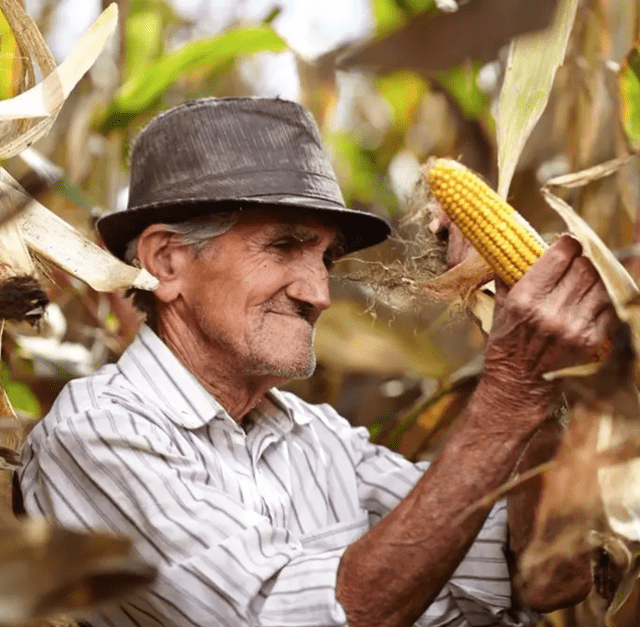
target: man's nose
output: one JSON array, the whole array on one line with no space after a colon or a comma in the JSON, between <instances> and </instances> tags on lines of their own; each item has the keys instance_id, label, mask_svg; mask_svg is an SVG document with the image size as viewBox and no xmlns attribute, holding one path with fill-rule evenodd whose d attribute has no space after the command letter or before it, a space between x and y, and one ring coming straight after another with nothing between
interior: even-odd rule
<instances>
[{"instance_id":1,"label":"man's nose","mask_svg":"<svg viewBox=\"0 0 640 627\"><path fill-rule=\"evenodd\" d=\"M307 303L319 312L329 308L330 304L329 273L323 262L319 264L315 263L311 264L305 264L298 269L294 278L289 284L287 290L287 295L292 298Z\"/></svg>"}]
</instances>

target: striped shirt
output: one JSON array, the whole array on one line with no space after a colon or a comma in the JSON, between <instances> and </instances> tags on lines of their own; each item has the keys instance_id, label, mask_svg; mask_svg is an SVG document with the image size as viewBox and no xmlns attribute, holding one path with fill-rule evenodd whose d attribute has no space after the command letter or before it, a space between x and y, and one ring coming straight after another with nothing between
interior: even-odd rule
<instances>
[{"instance_id":1,"label":"striped shirt","mask_svg":"<svg viewBox=\"0 0 640 627\"><path fill-rule=\"evenodd\" d=\"M353 428L327 405L313 406L288 393L272 390L250 415L249 425L243 430L149 328L145 326L117 363L105 366L90 377L69 382L46 417L32 430L19 476L27 511L76 529L109 531L133 537L139 555L160 569L156 582L118 605L106 606L86 618L94 627L173 626L346 626L346 615L335 595L336 573L342 553L402 499L423 473L426 465L415 465L387 449L370 443L365 428ZM417 624L444 627L532 624L535 615L511 609L510 584L505 560L506 516L504 503L497 505L459 568Z\"/></svg>"}]
</instances>

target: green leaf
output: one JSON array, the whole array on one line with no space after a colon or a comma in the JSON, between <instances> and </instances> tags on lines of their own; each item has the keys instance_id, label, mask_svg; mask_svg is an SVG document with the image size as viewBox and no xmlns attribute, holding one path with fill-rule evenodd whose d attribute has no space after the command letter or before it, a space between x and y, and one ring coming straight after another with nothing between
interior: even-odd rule
<instances>
[{"instance_id":1,"label":"green leaf","mask_svg":"<svg viewBox=\"0 0 640 627\"><path fill-rule=\"evenodd\" d=\"M0 382L6 393L13 408L37 417L41 416L41 407L37 398L26 384L10 380L9 368L4 362L0 362Z\"/></svg>"},{"instance_id":2,"label":"green leaf","mask_svg":"<svg viewBox=\"0 0 640 627\"><path fill-rule=\"evenodd\" d=\"M477 75L482 64L478 62L470 64L464 64L439 73L436 79L457 104L462 113L469 119L477 119L488 116L491 102L490 96L479 88L477 82Z\"/></svg>"},{"instance_id":3,"label":"green leaf","mask_svg":"<svg viewBox=\"0 0 640 627\"><path fill-rule=\"evenodd\" d=\"M405 23L407 18L405 13L394 0L371 0L371 5L372 11L376 25L376 31L377 35L385 35L395 30Z\"/></svg>"},{"instance_id":4,"label":"green leaf","mask_svg":"<svg viewBox=\"0 0 640 627\"><path fill-rule=\"evenodd\" d=\"M619 71L619 80L621 111L623 126L629 142L634 149L640 149L640 43L636 48L632 49Z\"/></svg>"},{"instance_id":5,"label":"green leaf","mask_svg":"<svg viewBox=\"0 0 640 627\"><path fill-rule=\"evenodd\" d=\"M417 72L408 71L399 71L379 77L377 81L377 88L379 93L389 104L393 113L393 122L380 143L375 149L375 161L379 172L386 172L393 157L405 147L407 131L414 122L422 100L427 90L427 83Z\"/></svg>"},{"instance_id":6,"label":"green leaf","mask_svg":"<svg viewBox=\"0 0 640 627\"><path fill-rule=\"evenodd\" d=\"M368 426L370 441L375 442L379 436L380 437L384 430L386 425L386 423L383 419L369 425Z\"/></svg>"},{"instance_id":7,"label":"green leaf","mask_svg":"<svg viewBox=\"0 0 640 627\"><path fill-rule=\"evenodd\" d=\"M376 35L384 35L396 30L405 23L410 16L425 12L434 9L436 6L435 0L371 0L371 6L376 26Z\"/></svg>"},{"instance_id":8,"label":"green leaf","mask_svg":"<svg viewBox=\"0 0 640 627\"><path fill-rule=\"evenodd\" d=\"M142 7L137 7L127 18L125 27L126 37L126 57L124 66L123 75L125 81L139 73L160 55L162 48L163 21L162 10L163 3L159 1L151 2L146 1ZM139 3L134 2L134 9Z\"/></svg>"},{"instance_id":9,"label":"green leaf","mask_svg":"<svg viewBox=\"0 0 640 627\"><path fill-rule=\"evenodd\" d=\"M175 10L171 4L170 0L129 0L129 7L128 14L131 15L137 12L152 9L160 13L165 24L176 26L185 25L184 21Z\"/></svg>"},{"instance_id":10,"label":"green leaf","mask_svg":"<svg viewBox=\"0 0 640 627\"><path fill-rule=\"evenodd\" d=\"M505 199L518 161L526 142L547 104L557 69L563 62L577 7L577 0L561 0L557 6L555 19L552 25L543 31L518 37L512 41L509 52L507 67L498 105L497 128L499 178L498 192Z\"/></svg>"},{"instance_id":11,"label":"green leaf","mask_svg":"<svg viewBox=\"0 0 640 627\"><path fill-rule=\"evenodd\" d=\"M51 187L57 194L82 208L91 212L98 204L90 198L79 185L70 181L66 176L62 176L58 181L54 183Z\"/></svg>"},{"instance_id":12,"label":"green leaf","mask_svg":"<svg viewBox=\"0 0 640 627\"><path fill-rule=\"evenodd\" d=\"M427 90L427 85L425 81L418 73L410 71L398 71L378 78L377 85L379 93L388 101L392 108L394 116L394 126L404 132L413 123L416 111Z\"/></svg>"},{"instance_id":13,"label":"green leaf","mask_svg":"<svg viewBox=\"0 0 640 627\"><path fill-rule=\"evenodd\" d=\"M364 147L355 142L347 132L333 132L325 134L324 139L327 147L335 153L337 174L347 205L355 201L368 205L383 207L392 215L398 215L398 202L390 188L384 181L375 151Z\"/></svg>"},{"instance_id":14,"label":"green leaf","mask_svg":"<svg viewBox=\"0 0 640 627\"><path fill-rule=\"evenodd\" d=\"M436 4L435 0L402 0L401 5L411 14L416 14L428 11L436 8Z\"/></svg>"},{"instance_id":15,"label":"green leaf","mask_svg":"<svg viewBox=\"0 0 640 627\"><path fill-rule=\"evenodd\" d=\"M272 24L275 19L282 13L282 8L278 6L275 6L265 17L262 21L265 24Z\"/></svg>"},{"instance_id":16,"label":"green leaf","mask_svg":"<svg viewBox=\"0 0 640 627\"><path fill-rule=\"evenodd\" d=\"M116 94L101 125L102 130L126 126L134 116L141 114L154 105L165 91L179 78L186 73L195 70L206 71L211 74L225 69L228 63L239 56L263 52L283 52L286 48L286 43L271 27L264 26L238 27L225 32L213 38L192 42L173 52L167 54L129 78Z\"/></svg>"}]
</instances>

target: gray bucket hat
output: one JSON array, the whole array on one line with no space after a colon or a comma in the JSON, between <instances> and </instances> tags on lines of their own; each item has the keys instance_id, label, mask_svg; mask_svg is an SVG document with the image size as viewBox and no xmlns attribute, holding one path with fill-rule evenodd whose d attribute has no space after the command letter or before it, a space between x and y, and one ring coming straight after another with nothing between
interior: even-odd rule
<instances>
[{"instance_id":1,"label":"gray bucket hat","mask_svg":"<svg viewBox=\"0 0 640 627\"><path fill-rule=\"evenodd\" d=\"M309 113L296 103L279 99L247 98L205 98L184 103L158 116L141 132L132 149L131 164L131 180L128 207L100 218L96 225L106 247L122 260L128 243L151 224L180 222L203 214L264 207L295 210L305 208L327 214L344 234L345 254L379 243L388 237L391 226L378 215L347 209L327 156L322 146L317 128Z\"/></svg>"}]
</instances>

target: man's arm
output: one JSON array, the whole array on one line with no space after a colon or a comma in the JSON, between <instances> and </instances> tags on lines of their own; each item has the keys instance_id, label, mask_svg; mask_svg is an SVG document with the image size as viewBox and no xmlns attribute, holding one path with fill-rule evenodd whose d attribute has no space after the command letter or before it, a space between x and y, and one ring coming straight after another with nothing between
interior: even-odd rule
<instances>
[{"instance_id":1,"label":"man's arm","mask_svg":"<svg viewBox=\"0 0 640 627\"><path fill-rule=\"evenodd\" d=\"M616 317L594 267L581 254L581 246L571 238L563 236L507 295L503 289L499 295L494 326L488 340L483 378L452 435L429 469L403 501L373 529L345 552L338 572L337 595L345 609L352 627L363 625L396 626L411 625L426 609L455 570L482 525L486 512L470 510L470 505L499 486L508 478L531 437L544 422L557 392L555 385L544 381L542 373L585 361L602 352ZM378 591L373 599L367 590Z\"/></svg>"}]
</instances>

